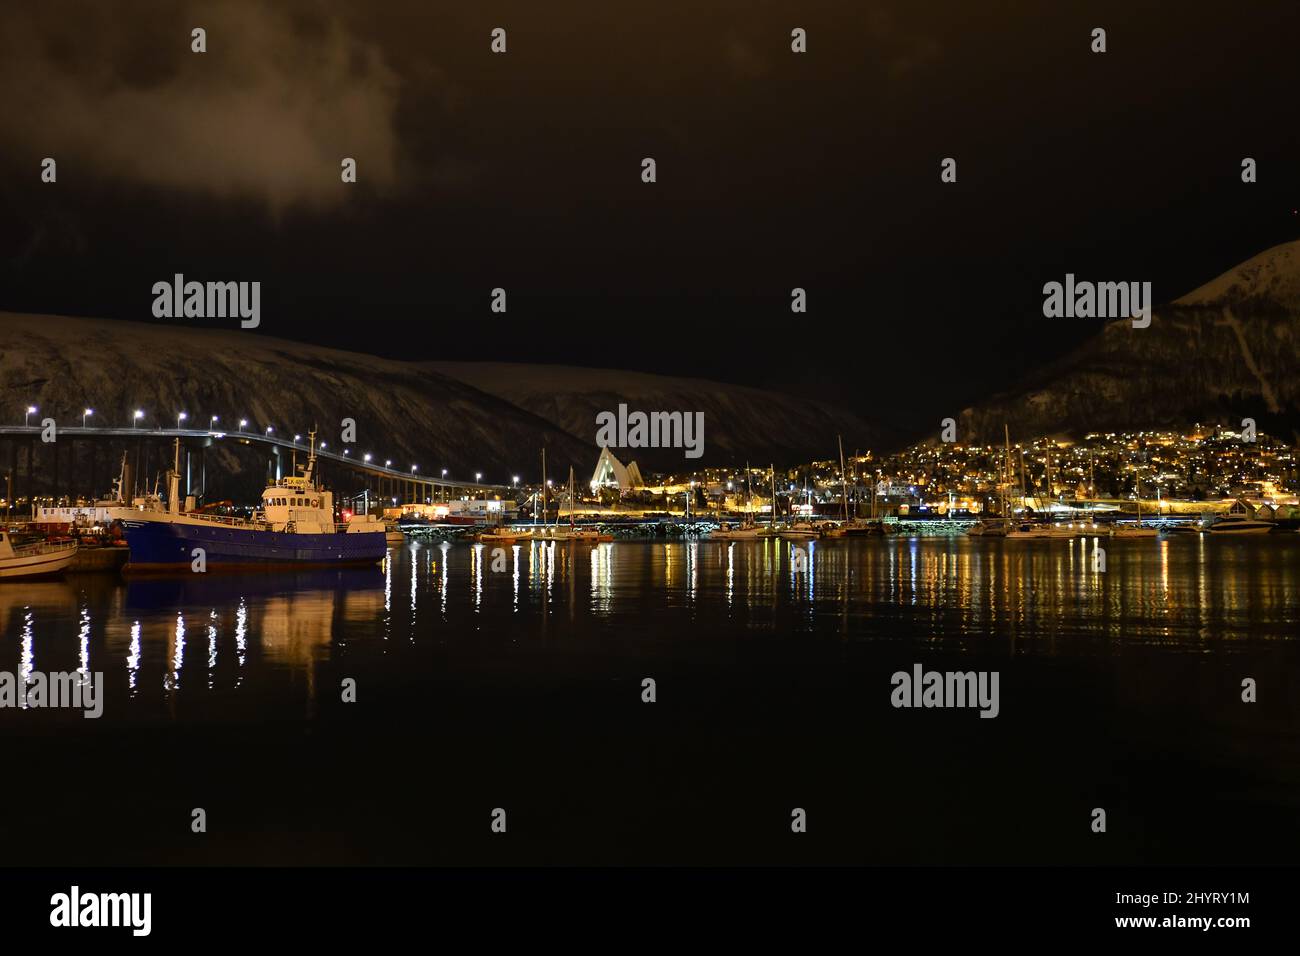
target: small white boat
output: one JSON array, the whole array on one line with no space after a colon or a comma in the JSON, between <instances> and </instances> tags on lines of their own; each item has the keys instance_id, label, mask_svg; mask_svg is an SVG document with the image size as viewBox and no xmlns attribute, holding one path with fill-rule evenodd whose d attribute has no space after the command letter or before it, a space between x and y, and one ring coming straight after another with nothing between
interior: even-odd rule
<instances>
[{"instance_id":1,"label":"small white boat","mask_svg":"<svg viewBox=\"0 0 1300 956\"><path fill-rule=\"evenodd\" d=\"M1140 477L1135 476L1135 490L1134 495L1136 502L1136 520L1134 525L1112 525L1109 532L1111 537L1118 538L1149 538L1159 536L1157 528L1144 526L1142 522L1142 515L1140 485Z\"/></svg>"},{"instance_id":2,"label":"small white boat","mask_svg":"<svg viewBox=\"0 0 1300 956\"><path fill-rule=\"evenodd\" d=\"M815 526L808 522L796 522L790 526L778 529L778 534L782 539L795 540L815 539L821 536L821 531Z\"/></svg>"},{"instance_id":3,"label":"small white boat","mask_svg":"<svg viewBox=\"0 0 1300 956\"><path fill-rule=\"evenodd\" d=\"M1003 520L991 519L979 520L967 529L965 534L969 536L986 537L1006 537L1008 532L1007 523Z\"/></svg>"},{"instance_id":4,"label":"small white boat","mask_svg":"<svg viewBox=\"0 0 1300 956\"><path fill-rule=\"evenodd\" d=\"M734 528L721 527L707 534L709 540L755 540L776 536L769 526L759 526L750 524Z\"/></svg>"},{"instance_id":5,"label":"small white boat","mask_svg":"<svg viewBox=\"0 0 1300 956\"><path fill-rule=\"evenodd\" d=\"M1109 536L1116 538L1150 538L1157 537L1159 532L1156 528L1139 525L1131 525L1127 526L1112 526L1109 530Z\"/></svg>"},{"instance_id":6,"label":"small white boat","mask_svg":"<svg viewBox=\"0 0 1300 956\"><path fill-rule=\"evenodd\" d=\"M15 545L8 531L0 531L0 579L27 578L58 574L72 564L79 546L75 541L61 544L42 542Z\"/></svg>"},{"instance_id":7,"label":"small white boat","mask_svg":"<svg viewBox=\"0 0 1300 956\"><path fill-rule=\"evenodd\" d=\"M396 522L385 522L385 533L386 543L391 547L401 546L405 540L405 535Z\"/></svg>"},{"instance_id":8,"label":"small white boat","mask_svg":"<svg viewBox=\"0 0 1300 956\"><path fill-rule=\"evenodd\" d=\"M1008 539L1048 539L1056 537L1049 526L1030 523L1026 523L1014 527L1005 534Z\"/></svg>"},{"instance_id":9,"label":"small white boat","mask_svg":"<svg viewBox=\"0 0 1300 956\"><path fill-rule=\"evenodd\" d=\"M1240 514L1230 514L1216 520L1207 526L1206 530L1212 534L1265 534L1271 532L1275 526L1275 522L1251 518Z\"/></svg>"},{"instance_id":10,"label":"small white boat","mask_svg":"<svg viewBox=\"0 0 1300 956\"><path fill-rule=\"evenodd\" d=\"M502 526L477 534L477 541L484 543L511 543L521 540L527 540L533 537L532 529L514 528Z\"/></svg>"}]
</instances>

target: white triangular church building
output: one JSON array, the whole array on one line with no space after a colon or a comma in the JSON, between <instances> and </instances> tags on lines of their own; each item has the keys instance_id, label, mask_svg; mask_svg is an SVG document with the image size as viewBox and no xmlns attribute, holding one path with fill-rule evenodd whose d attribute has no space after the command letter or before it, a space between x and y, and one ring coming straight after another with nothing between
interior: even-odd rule
<instances>
[{"instance_id":1,"label":"white triangular church building","mask_svg":"<svg viewBox=\"0 0 1300 956\"><path fill-rule=\"evenodd\" d=\"M617 487L621 493L643 487L644 483L636 461L625 466L611 453L608 447L603 447L590 483L591 491L596 492L603 488Z\"/></svg>"}]
</instances>

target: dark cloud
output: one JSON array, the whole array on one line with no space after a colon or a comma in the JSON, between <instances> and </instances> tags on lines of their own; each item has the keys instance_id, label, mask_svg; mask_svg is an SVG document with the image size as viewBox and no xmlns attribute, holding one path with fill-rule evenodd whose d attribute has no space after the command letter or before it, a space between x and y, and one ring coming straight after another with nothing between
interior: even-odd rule
<instances>
[{"instance_id":1,"label":"dark cloud","mask_svg":"<svg viewBox=\"0 0 1300 956\"><path fill-rule=\"evenodd\" d=\"M7 18L0 36L0 85L6 92L0 118L0 139L60 162L60 179L103 179L228 198L257 198L277 210L293 204L327 205L343 197L338 169L344 155L356 158L367 186L381 191L394 185L400 156L394 121L400 82L377 46L355 38L328 5L227 1L160 5L151 16L133 18L128 29L116 6L67 5ZM190 34L194 27L206 28L208 53L192 54Z\"/></svg>"}]
</instances>

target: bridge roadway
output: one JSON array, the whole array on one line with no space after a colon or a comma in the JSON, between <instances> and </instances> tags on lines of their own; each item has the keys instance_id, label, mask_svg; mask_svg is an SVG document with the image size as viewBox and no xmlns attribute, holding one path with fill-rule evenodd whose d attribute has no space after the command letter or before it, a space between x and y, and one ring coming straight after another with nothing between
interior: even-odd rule
<instances>
[{"instance_id":1,"label":"bridge roadway","mask_svg":"<svg viewBox=\"0 0 1300 956\"><path fill-rule=\"evenodd\" d=\"M193 447L195 442L207 447L217 442L232 440L251 444L256 443L275 450L297 451L305 455L310 451L307 443L273 433L261 433L254 431L220 431L207 429L58 426L55 439L80 440L170 440L178 437ZM317 459L342 466L353 471L391 482L393 487L404 487L414 491L427 489L430 497L455 490L486 494L503 494L518 490L507 485L445 479L365 461L364 456L357 457L317 446ZM40 425L0 425L0 438L27 438L38 442L44 430ZM417 500L426 496L413 494Z\"/></svg>"}]
</instances>

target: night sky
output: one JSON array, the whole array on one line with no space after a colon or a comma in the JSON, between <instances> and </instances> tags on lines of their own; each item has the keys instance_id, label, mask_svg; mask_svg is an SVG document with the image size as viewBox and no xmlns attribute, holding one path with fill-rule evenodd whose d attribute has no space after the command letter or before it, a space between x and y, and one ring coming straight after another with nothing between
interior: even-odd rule
<instances>
[{"instance_id":1,"label":"night sky","mask_svg":"<svg viewBox=\"0 0 1300 956\"><path fill-rule=\"evenodd\" d=\"M0 309L151 320L151 284L179 272L198 280L261 280L264 333L399 357L559 362L702 376L817 395L904 427L955 412L1082 341L1099 322L1042 319L1042 284L1072 271L1082 278L1152 281L1157 302L1176 297L1265 248L1300 236L1296 3L1178 3L1105 3L627 2L74 4L55 1L26 12L5 8L0 50ZM809 315L790 316L791 287L808 289ZM360 183L339 182L341 157L358 159ZM489 290L507 288L508 315L489 312ZM207 28L209 53L190 53L191 27ZM42 157L58 159L58 184L39 182ZM958 183L940 183L940 159L957 158ZM509 52L492 55L489 32L505 27ZM790 52L792 28L808 30L808 54ZM1241 183L1240 161L1258 160L1259 183ZM1091 29L1106 28L1108 53L1090 53ZM640 182L644 156L657 159L658 183ZM232 328L228 320L172 320Z\"/></svg>"}]
</instances>

